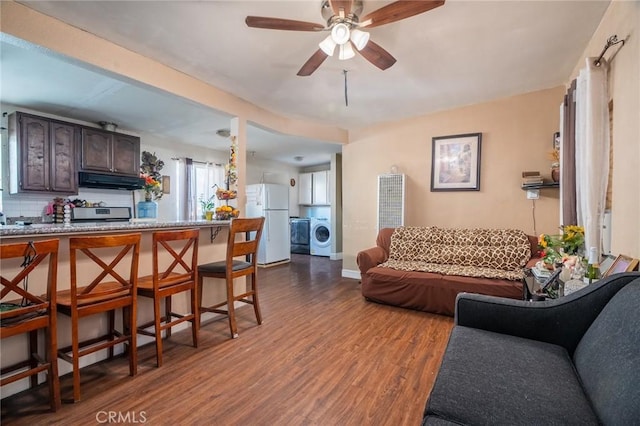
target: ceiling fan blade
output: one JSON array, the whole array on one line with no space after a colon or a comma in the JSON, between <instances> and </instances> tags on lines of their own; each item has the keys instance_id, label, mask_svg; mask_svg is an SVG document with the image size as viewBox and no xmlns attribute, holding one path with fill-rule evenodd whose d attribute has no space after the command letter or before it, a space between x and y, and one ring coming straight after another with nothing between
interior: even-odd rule
<instances>
[{"instance_id":1,"label":"ceiling fan blade","mask_svg":"<svg viewBox=\"0 0 640 426\"><path fill-rule=\"evenodd\" d=\"M361 19L359 26L364 27L371 28L398 21L431 10L444 4L445 0L422 0L420 1L411 0L407 1L398 1L391 3L368 14Z\"/></svg>"},{"instance_id":2,"label":"ceiling fan blade","mask_svg":"<svg viewBox=\"0 0 640 426\"><path fill-rule=\"evenodd\" d=\"M359 51L362 56L374 65L382 70L385 70L392 66L396 61L394 57L379 45L370 40L369 40L365 47Z\"/></svg>"},{"instance_id":3,"label":"ceiling fan blade","mask_svg":"<svg viewBox=\"0 0 640 426\"><path fill-rule=\"evenodd\" d=\"M325 61L328 56L319 48L307 61L300 69L297 74L299 76L309 76Z\"/></svg>"},{"instance_id":4,"label":"ceiling fan blade","mask_svg":"<svg viewBox=\"0 0 640 426\"><path fill-rule=\"evenodd\" d=\"M266 17L246 16L245 23L250 27L268 29L286 30L297 31L319 31L325 29L324 25L320 24L302 21Z\"/></svg>"},{"instance_id":5,"label":"ceiling fan blade","mask_svg":"<svg viewBox=\"0 0 640 426\"><path fill-rule=\"evenodd\" d=\"M335 15L337 15L343 18L351 13L352 0L329 0L329 2ZM342 14L340 14L340 9L344 10Z\"/></svg>"}]
</instances>

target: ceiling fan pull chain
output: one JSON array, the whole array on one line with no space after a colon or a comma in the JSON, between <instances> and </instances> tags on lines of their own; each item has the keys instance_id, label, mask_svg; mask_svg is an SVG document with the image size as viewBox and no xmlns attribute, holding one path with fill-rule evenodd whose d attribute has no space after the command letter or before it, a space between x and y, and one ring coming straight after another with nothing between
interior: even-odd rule
<instances>
[{"instance_id":1,"label":"ceiling fan pull chain","mask_svg":"<svg viewBox=\"0 0 640 426\"><path fill-rule=\"evenodd\" d=\"M344 88L345 102L345 106L349 107L348 106L348 102L347 79L347 70L343 70L344 78Z\"/></svg>"}]
</instances>

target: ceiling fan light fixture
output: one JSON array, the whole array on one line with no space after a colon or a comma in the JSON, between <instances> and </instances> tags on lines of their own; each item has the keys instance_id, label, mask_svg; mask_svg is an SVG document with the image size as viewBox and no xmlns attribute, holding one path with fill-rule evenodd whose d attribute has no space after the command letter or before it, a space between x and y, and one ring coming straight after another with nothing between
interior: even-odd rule
<instances>
[{"instance_id":1,"label":"ceiling fan light fixture","mask_svg":"<svg viewBox=\"0 0 640 426\"><path fill-rule=\"evenodd\" d=\"M342 60L347 60L353 58L355 55L355 53L351 44L352 43L346 43L341 45L340 46L339 55L339 59Z\"/></svg>"},{"instance_id":2,"label":"ceiling fan light fixture","mask_svg":"<svg viewBox=\"0 0 640 426\"><path fill-rule=\"evenodd\" d=\"M350 39L352 43L353 43L357 50L362 50L367 44L369 40L370 34L367 32L362 31L354 28L351 32Z\"/></svg>"},{"instance_id":3,"label":"ceiling fan light fixture","mask_svg":"<svg viewBox=\"0 0 640 426\"><path fill-rule=\"evenodd\" d=\"M328 56L332 56L335 50L336 44L332 38L332 35L329 35L321 42L319 44L320 49Z\"/></svg>"},{"instance_id":4,"label":"ceiling fan light fixture","mask_svg":"<svg viewBox=\"0 0 640 426\"><path fill-rule=\"evenodd\" d=\"M344 23L339 23L334 25L331 31L331 36L334 42L339 45L342 45L348 42L350 37L350 30L348 26Z\"/></svg>"}]
</instances>

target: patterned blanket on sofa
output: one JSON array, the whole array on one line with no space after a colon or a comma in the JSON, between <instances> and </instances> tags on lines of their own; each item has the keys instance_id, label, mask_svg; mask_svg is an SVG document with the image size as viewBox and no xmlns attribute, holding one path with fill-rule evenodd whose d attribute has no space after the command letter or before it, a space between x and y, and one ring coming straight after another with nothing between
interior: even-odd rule
<instances>
[{"instance_id":1,"label":"patterned blanket on sofa","mask_svg":"<svg viewBox=\"0 0 640 426\"><path fill-rule=\"evenodd\" d=\"M391 237L389 260L378 266L407 271L420 271L451 275L496 279L521 280L524 275L523 268L531 256L531 247L527 235L520 230L508 229L452 229L433 227L398 227Z\"/></svg>"}]
</instances>

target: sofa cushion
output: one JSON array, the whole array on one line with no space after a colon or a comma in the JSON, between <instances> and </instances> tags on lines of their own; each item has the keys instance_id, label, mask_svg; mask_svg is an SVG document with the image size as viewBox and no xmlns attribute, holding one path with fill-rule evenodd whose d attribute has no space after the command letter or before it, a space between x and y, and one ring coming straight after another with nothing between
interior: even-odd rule
<instances>
[{"instance_id":1,"label":"sofa cushion","mask_svg":"<svg viewBox=\"0 0 640 426\"><path fill-rule=\"evenodd\" d=\"M402 271L416 271L447 275L494 279L500 279L517 281L521 281L525 276L523 268L507 271L499 269L474 266L451 265L416 261L389 260L379 266Z\"/></svg>"},{"instance_id":2,"label":"sofa cushion","mask_svg":"<svg viewBox=\"0 0 640 426\"><path fill-rule=\"evenodd\" d=\"M488 424L492 425L545 424L581 425L598 424L598 420L580 384L567 351L559 346L457 325L453 330L435 383L426 407L425 416L434 416L447 421L463 424Z\"/></svg>"},{"instance_id":3,"label":"sofa cushion","mask_svg":"<svg viewBox=\"0 0 640 426\"><path fill-rule=\"evenodd\" d=\"M477 267L504 270L509 271L524 267L531 256L531 247L528 236L522 231L510 229L451 229L432 227L400 227L395 229L391 239L389 261L411 261L428 263Z\"/></svg>"},{"instance_id":4,"label":"sofa cushion","mask_svg":"<svg viewBox=\"0 0 640 426\"><path fill-rule=\"evenodd\" d=\"M574 354L575 367L601 421L605 424L637 424L640 418L640 279L636 279L620 290L608 303L596 318L579 343Z\"/></svg>"}]
</instances>

